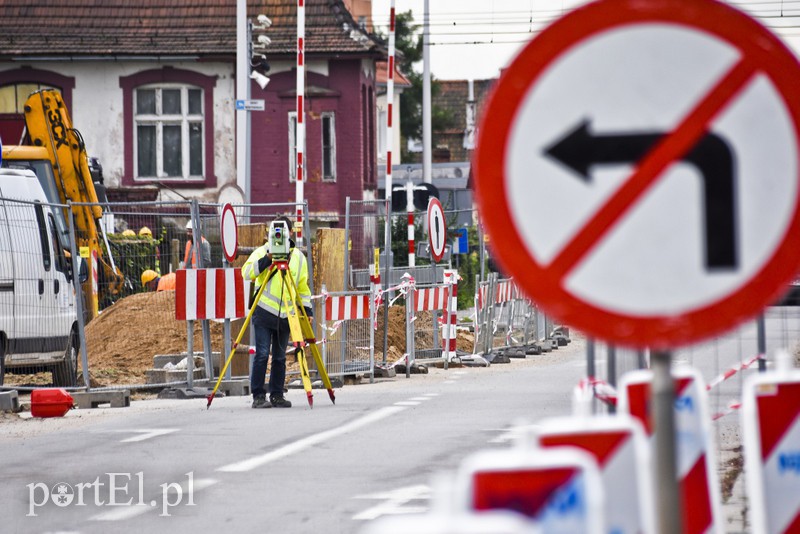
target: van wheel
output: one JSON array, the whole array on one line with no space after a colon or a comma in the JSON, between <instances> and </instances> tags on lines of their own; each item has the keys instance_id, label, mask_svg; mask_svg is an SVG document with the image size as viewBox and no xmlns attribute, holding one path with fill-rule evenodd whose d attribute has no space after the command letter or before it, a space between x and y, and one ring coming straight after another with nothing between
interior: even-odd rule
<instances>
[{"instance_id":1,"label":"van wheel","mask_svg":"<svg viewBox=\"0 0 800 534\"><path fill-rule=\"evenodd\" d=\"M76 332L73 331L70 336L70 342L65 354L64 360L56 365L53 369L52 373L53 377L53 383L55 387L75 387L77 380L77 358L80 346L79 339Z\"/></svg>"}]
</instances>

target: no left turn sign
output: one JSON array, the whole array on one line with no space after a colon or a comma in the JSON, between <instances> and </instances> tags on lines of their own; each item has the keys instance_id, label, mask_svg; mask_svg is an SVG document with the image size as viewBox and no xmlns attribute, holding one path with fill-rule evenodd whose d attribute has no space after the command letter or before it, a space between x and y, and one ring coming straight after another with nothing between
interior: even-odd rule
<instances>
[{"instance_id":1,"label":"no left turn sign","mask_svg":"<svg viewBox=\"0 0 800 534\"><path fill-rule=\"evenodd\" d=\"M576 10L547 28L521 51L498 82L486 108L476 155L476 187L483 221L493 239L493 253L529 296L557 318L601 339L627 346L668 348L710 337L759 312L778 295L800 267L800 187L800 94L797 83L800 67L790 50L757 22L728 6L709 0L603 0Z\"/></svg>"}]
</instances>

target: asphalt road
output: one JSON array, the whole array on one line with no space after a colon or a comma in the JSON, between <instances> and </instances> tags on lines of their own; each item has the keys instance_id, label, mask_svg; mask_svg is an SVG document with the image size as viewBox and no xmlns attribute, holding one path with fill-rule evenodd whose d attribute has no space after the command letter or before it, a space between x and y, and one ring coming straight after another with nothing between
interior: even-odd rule
<instances>
[{"instance_id":1,"label":"asphalt road","mask_svg":"<svg viewBox=\"0 0 800 534\"><path fill-rule=\"evenodd\" d=\"M249 397L217 398L208 411L205 400L183 401L154 400L136 401L128 408L71 411L63 419L18 419L7 416L0 421L2 532L205 532L211 529L245 532L358 532L367 522L388 515L429 510L432 482L439 473L452 474L460 461L473 452L490 447L509 447L517 427L550 416L569 415L573 388L586 372L585 340L575 334L572 344L551 353L488 368L433 369L428 375L401 376L337 390L337 404L332 406L325 391L315 390L315 409L308 409L302 391L290 390L291 409L252 410ZM707 380L748 355L756 337L751 324L726 339L675 354L675 359L700 366ZM768 318L771 343L796 338L797 311ZM715 426L720 448L736 447L738 419L735 415L721 419ZM712 410L738 395L737 378L725 383L712 398ZM619 372L630 366L631 356L620 353ZM598 350L598 369L605 369L604 350Z\"/></svg>"}]
</instances>

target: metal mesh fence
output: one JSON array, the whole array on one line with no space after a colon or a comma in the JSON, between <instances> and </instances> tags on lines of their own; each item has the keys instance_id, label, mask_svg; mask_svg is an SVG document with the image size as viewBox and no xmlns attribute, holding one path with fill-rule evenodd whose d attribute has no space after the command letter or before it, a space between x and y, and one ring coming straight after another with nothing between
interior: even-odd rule
<instances>
[{"instance_id":1,"label":"metal mesh fence","mask_svg":"<svg viewBox=\"0 0 800 534\"><path fill-rule=\"evenodd\" d=\"M348 198L346 206L345 228L348 245L345 260L345 272L352 270L366 270L370 264L374 263L374 252L375 248L385 249L384 243L385 237L384 223L385 219L381 212L385 213L385 201L356 201ZM350 279L345 284L351 284Z\"/></svg>"},{"instance_id":2,"label":"metal mesh fence","mask_svg":"<svg viewBox=\"0 0 800 534\"><path fill-rule=\"evenodd\" d=\"M72 263L69 259L69 243L63 243L56 226L55 211L64 208L52 205L0 199L0 316L0 379L7 385L25 386L52 385L64 387L75 385L78 340L77 319Z\"/></svg>"},{"instance_id":3,"label":"metal mesh fence","mask_svg":"<svg viewBox=\"0 0 800 534\"><path fill-rule=\"evenodd\" d=\"M331 376L341 376L370 373L373 369L375 359L374 352L374 332L371 332L373 322L368 318L351 319L336 321L325 316L324 312L319 316L322 322L322 353L327 372ZM369 292L340 292L327 294L327 298L343 296L370 296Z\"/></svg>"}]
</instances>

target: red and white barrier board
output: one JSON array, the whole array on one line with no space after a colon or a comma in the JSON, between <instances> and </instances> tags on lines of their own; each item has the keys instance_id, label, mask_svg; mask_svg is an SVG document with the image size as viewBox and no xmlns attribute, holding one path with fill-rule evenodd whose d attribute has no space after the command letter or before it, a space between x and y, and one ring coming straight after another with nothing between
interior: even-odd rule
<instances>
[{"instance_id":1,"label":"red and white barrier board","mask_svg":"<svg viewBox=\"0 0 800 534\"><path fill-rule=\"evenodd\" d=\"M749 377L744 386L742 413L742 421L747 494L751 509L753 531L771 534L800 532L800 370L769 371Z\"/></svg>"},{"instance_id":2,"label":"red and white barrier board","mask_svg":"<svg viewBox=\"0 0 800 534\"><path fill-rule=\"evenodd\" d=\"M439 287L421 288L417 288L415 292L415 311L425 311L444 310L447 304L448 292L446 286L437 286Z\"/></svg>"},{"instance_id":3,"label":"red and white barrier board","mask_svg":"<svg viewBox=\"0 0 800 534\"><path fill-rule=\"evenodd\" d=\"M654 508L650 456L646 437L640 423L631 417L622 414L614 417L607 416L555 418L542 421L537 432L538 445L546 448L566 446L576 447L590 453L599 466L605 499L604 512L606 520L606 532L624 534L655 533Z\"/></svg>"},{"instance_id":4,"label":"red and white barrier board","mask_svg":"<svg viewBox=\"0 0 800 534\"><path fill-rule=\"evenodd\" d=\"M325 300L325 319L329 321L334 321L358 319L368 318L370 314L369 299L369 295L364 294L361 295L326 296Z\"/></svg>"},{"instance_id":5,"label":"red and white barrier board","mask_svg":"<svg viewBox=\"0 0 800 534\"><path fill-rule=\"evenodd\" d=\"M698 371L687 366L673 368L672 374L675 381L675 402L674 407L677 465L684 524L682 530L683 534L696 534L721 531L723 521L719 507L720 494L714 445L705 384ZM619 411L631 415L641 422L654 447L651 401L652 372L648 370L628 372L621 378L619 392Z\"/></svg>"},{"instance_id":6,"label":"red and white barrier board","mask_svg":"<svg viewBox=\"0 0 800 534\"><path fill-rule=\"evenodd\" d=\"M249 295L250 282L243 280L240 269L231 268L227 269L181 269L176 272L176 320L218 319L232 319L244 317L247 313L247 295Z\"/></svg>"},{"instance_id":7,"label":"red and white barrier board","mask_svg":"<svg viewBox=\"0 0 800 534\"><path fill-rule=\"evenodd\" d=\"M518 292L516 286L512 280L497 282L496 291L495 303L498 304L516 299L519 293Z\"/></svg>"},{"instance_id":8,"label":"red and white barrier board","mask_svg":"<svg viewBox=\"0 0 800 534\"><path fill-rule=\"evenodd\" d=\"M519 447L515 449L486 451L474 454L463 461L456 478L456 507L471 512L480 512L496 510L513 510L529 518L539 526L542 532L562 534L583 533L597 534L604 533L603 493L600 475L597 464L589 454L573 447L562 447L542 449L531 447Z\"/></svg>"}]
</instances>

